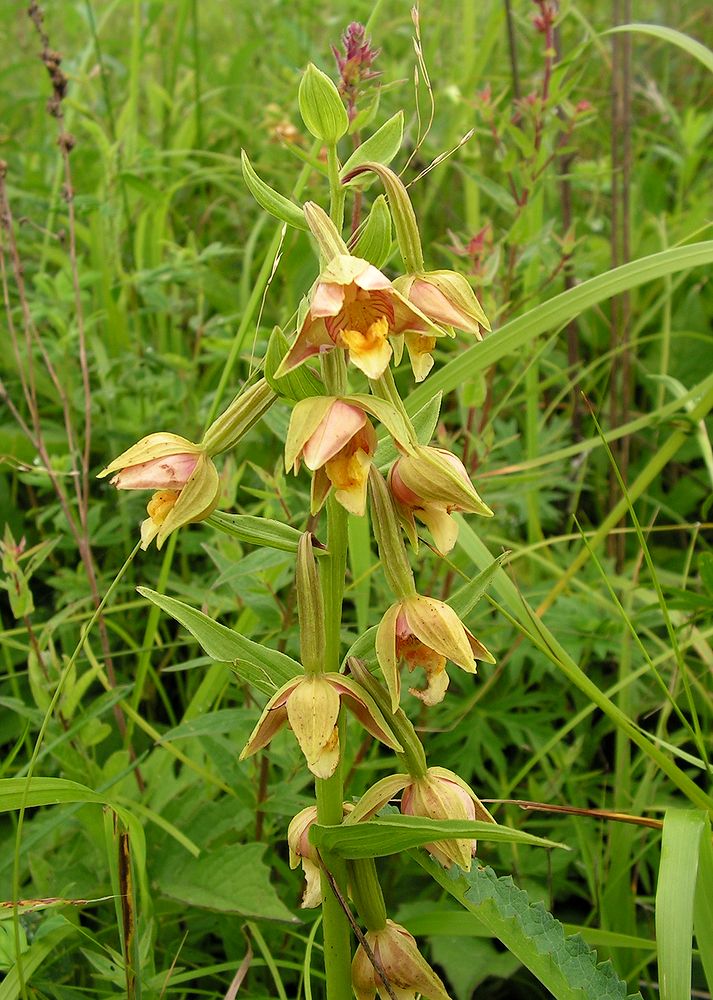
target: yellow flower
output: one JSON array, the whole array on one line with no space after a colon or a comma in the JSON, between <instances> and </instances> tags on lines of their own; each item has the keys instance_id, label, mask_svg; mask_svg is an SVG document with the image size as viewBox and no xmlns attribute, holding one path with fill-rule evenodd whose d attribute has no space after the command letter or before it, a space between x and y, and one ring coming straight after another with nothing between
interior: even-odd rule
<instances>
[{"instance_id":1,"label":"yellow flower","mask_svg":"<svg viewBox=\"0 0 713 1000\"><path fill-rule=\"evenodd\" d=\"M328 779L336 770L341 755L337 723L341 703L351 710L368 732L393 750L401 750L382 714L368 694L354 680L337 673L312 674L291 679L270 699L240 756L240 760L244 760L266 746L285 724L290 726L306 759L308 768L317 778Z\"/></svg>"}]
</instances>

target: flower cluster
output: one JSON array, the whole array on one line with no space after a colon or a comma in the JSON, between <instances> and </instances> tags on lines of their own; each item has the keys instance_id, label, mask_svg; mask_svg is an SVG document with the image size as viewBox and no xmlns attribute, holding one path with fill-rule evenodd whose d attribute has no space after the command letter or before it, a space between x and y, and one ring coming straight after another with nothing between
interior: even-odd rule
<instances>
[{"instance_id":1,"label":"flower cluster","mask_svg":"<svg viewBox=\"0 0 713 1000\"><path fill-rule=\"evenodd\" d=\"M303 466L311 473L310 513L315 520L326 503L329 522L323 572L317 564L311 532L304 531L296 543L296 592L300 634L300 663L280 654L294 669L280 677L240 755L242 761L265 749L282 729L290 730L318 787L317 806L306 807L292 820L288 833L290 866L302 865L307 880L302 906L326 905L331 890L313 836L322 823L352 825L369 819L400 794L400 813L432 821L457 820L457 835L444 840L443 826L425 847L440 864L469 870L481 824L495 822L470 787L454 772L426 765L425 752L401 705L401 671L423 670L425 683L408 689L427 708L444 700L449 684L448 661L472 676L479 662L495 663L488 649L467 627L450 604L417 591L404 536L417 551L421 524L427 528L437 553L450 553L458 537L457 513L493 516L457 455L420 441L390 369L407 354L416 383L429 376L437 344L461 331L478 338L488 322L465 276L449 270L425 270L417 223L405 186L385 164L370 161L340 172L336 148L349 127L339 90L323 73L310 66L299 90L300 111L310 133L326 143L332 195L331 216L311 201L301 209L266 186L250 168L245 179L259 203L286 222L311 233L319 251L319 275L298 310L292 345L274 335L265 358L264 377L242 392L209 427L199 444L173 433L152 433L122 453L101 472L119 490L154 490L140 531L143 549L154 539L159 549L173 530L211 517L222 493L214 456L232 448L279 397L292 405L284 452L285 469L298 476ZM339 890L356 905L367 931L351 962L353 989L359 1000L390 996L449 1000L444 985L419 952L411 933L387 918L373 859L357 858L346 867ZM356 661L341 664L340 634L348 521L341 508L354 518L370 513L381 565L394 599L370 634L381 680ZM340 192L359 175L372 172L385 186L390 216L382 242L390 249L393 222L405 272L392 279L380 269L366 241L349 249L340 232ZM369 735L398 755L404 770L380 780L354 805L341 802L346 709ZM376 55L361 26L352 23L344 37L345 55L337 54L343 95L357 93L360 83L376 75L371 67ZM391 465L380 460L379 442L391 447ZM321 361L321 371L301 367L312 359ZM215 515L209 523L218 530L226 514ZM350 379L361 381L361 391L351 392Z\"/></svg>"}]
</instances>

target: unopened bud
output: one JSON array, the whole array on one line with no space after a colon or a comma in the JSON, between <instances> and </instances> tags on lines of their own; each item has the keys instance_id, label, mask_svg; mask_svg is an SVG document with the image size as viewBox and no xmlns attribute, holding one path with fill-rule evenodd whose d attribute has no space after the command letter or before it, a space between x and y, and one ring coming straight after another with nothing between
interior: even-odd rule
<instances>
[{"instance_id":1,"label":"unopened bud","mask_svg":"<svg viewBox=\"0 0 713 1000\"><path fill-rule=\"evenodd\" d=\"M334 144L347 132L349 125L348 115L336 86L331 79L310 62L299 85L298 100L300 113L307 128L314 137L328 144Z\"/></svg>"}]
</instances>

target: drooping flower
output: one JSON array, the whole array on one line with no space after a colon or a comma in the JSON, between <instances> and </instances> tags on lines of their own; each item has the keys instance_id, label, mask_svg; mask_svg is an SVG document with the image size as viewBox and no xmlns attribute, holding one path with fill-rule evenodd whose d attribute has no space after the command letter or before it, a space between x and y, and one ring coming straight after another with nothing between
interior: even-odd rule
<instances>
[{"instance_id":1,"label":"drooping flower","mask_svg":"<svg viewBox=\"0 0 713 1000\"><path fill-rule=\"evenodd\" d=\"M367 932L365 936L367 944L373 955L373 962L361 944L357 948L352 964L352 984L357 1000L374 1000L377 995L383 1000L390 1000L390 995L379 972L385 976L394 995L400 1000L414 1000L418 994L426 1000L451 1000L443 983L420 953L413 936L402 926L388 919L383 929Z\"/></svg>"},{"instance_id":2,"label":"drooping flower","mask_svg":"<svg viewBox=\"0 0 713 1000\"><path fill-rule=\"evenodd\" d=\"M438 767L431 767L418 777L407 774L394 774L381 779L364 793L347 820L349 824L366 821L372 817L401 791L400 807L402 814L424 817L435 820L477 821L495 823L494 818L465 781L452 771ZM472 858L476 851L476 841L470 837L439 841L422 845L429 853L447 869L454 863L465 871L470 871Z\"/></svg>"},{"instance_id":3,"label":"drooping flower","mask_svg":"<svg viewBox=\"0 0 713 1000\"><path fill-rule=\"evenodd\" d=\"M269 744L276 733L286 724L291 728L306 759L308 768L317 778L330 778L336 769L340 756L339 734L337 724L341 702L350 710L369 733L392 749L401 749L379 709L370 697L354 680L337 673L323 673L297 677L284 684L269 701L240 756L240 760L244 760Z\"/></svg>"},{"instance_id":4,"label":"drooping flower","mask_svg":"<svg viewBox=\"0 0 713 1000\"><path fill-rule=\"evenodd\" d=\"M413 454L397 459L389 473L388 482L400 516L408 533L414 542L416 537L414 516L427 525L435 540L438 551L445 554L451 551L458 536L458 525L450 515L456 511L492 516L492 512L479 496L472 484L463 463L454 455L446 450L430 447L418 446Z\"/></svg>"},{"instance_id":5,"label":"drooping flower","mask_svg":"<svg viewBox=\"0 0 713 1000\"><path fill-rule=\"evenodd\" d=\"M320 510L329 492L334 487L337 501L351 513L361 516L365 511L368 475L372 457L376 448L375 432L363 408L335 397L311 397L299 402L293 410L285 448L285 467L298 473L301 460L313 472L311 510L314 515Z\"/></svg>"},{"instance_id":6,"label":"drooping flower","mask_svg":"<svg viewBox=\"0 0 713 1000\"><path fill-rule=\"evenodd\" d=\"M321 905L321 891L319 861L317 849L309 841L309 828L318 821L317 806L310 806L300 811L290 822L287 835L290 868L295 869L301 864L305 878L305 885L301 902L301 908L315 908ZM347 815L353 807L345 802L342 814Z\"/></svg>"},{"instance_id":7,"label":"drooping flower","mask_svg":"<svg viewBox=\"0 0 713 1000\"><path fill-rule=\"evenodd\" d=\"M432 352L436 343L432 330L422 317L440 327L453 328L474 334L477 338L481 340L480 328L490 329L488 321L466 278L457 272L444 270L416 273L399 277L394 282L394 287L400 295L395 311L394 324L394 333L403 335L416 382L423 381L433 366Z\"/></svg>"},{"instance_id":8,"label":"drooping flower","mask_svg":"<svg viewBox=\"0 0 713 1000\"><path fill-rule=\"evenodd\" d=\"M141 523L141 547L145 550L155 537L159 550L170 533L187 523L205 519L217 506L220 493L220 484L217 470L204 448L178 435L167 433L154 433L145 437L120 455L99 474L98 479L115 473L110 481L117 489L132 490L156 490L147 507L148 518Z\"/></svg>"},{"instance_id":9,"label":"drooping flower","mask_svg":"<svg viewBox=\"0 0 713 1000\"><path fill-rule=\"evenodd\" d=\"M435 599L415 594L392 605L384 615L378 627L375 644L377 658L390 694L394 712L399 705L401 686L399 667L404 662L410 672L421 666L426 672L426 686L422 689L409 687L409 692L430 707L442 701L449 683L445 662L449 660L471 675L476 672L476 660L494 663L494 659L487 649L462 623L453 609L448 605Z\"/></svg>"}]
</instances>

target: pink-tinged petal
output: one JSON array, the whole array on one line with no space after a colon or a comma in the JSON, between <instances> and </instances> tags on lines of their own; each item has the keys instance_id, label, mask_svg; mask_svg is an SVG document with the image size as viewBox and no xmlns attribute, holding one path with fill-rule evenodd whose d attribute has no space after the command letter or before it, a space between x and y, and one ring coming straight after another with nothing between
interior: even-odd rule
<instances>
[{"instance_id":1,"label":"pink-tinged petal","mask_svg":"<svg viewBox=\"0 0 713 1000\"><path fill-rule=\"evenodd\" d=\"M308 468L313 471L322 466L336 455L366 423L366 414L358 407L336 400L315 431L304 446L302 457Z\"/></svg>"},{"instance_id":2,"label":"pink-tinged petal","mask_svg":"<svg viewBox=\"0 0 713 1000\"><path fill-rule=\"evenodd\" d=\"M290 372L311 357L325 352L334 348L334 344L327 331L322 319L314 317L308 312L304 323L293 345L283 359L275 373L277 378Z\"/></svg>"},{"instance_id":3,"label":"pink-tinged petal","mask_svg":"<svg viewBox=\"0 0 713 1000\"><path fill-rule=\"evenodd\" d=\"M465 629L466 635L470 644L475 659L492 664L496 664L496 659L482 643L466 628Z\"/></svg>"},{"instance_id":4,"label":"pink-tinged petal","mask_svg":"<svg viewBox=\"0 0 713 1000\"><path fill-rule=\"evenodd\" d=\"M420 497L404 483L399 472L399 466L402 459L397 459L390 469L388 481L393 497L399 502L412 507L418 507L421 502Z\"/></svg>"},{"instance_id":5,"label":"pink-tinged petal","mask_svg":"<svg viewBox=\"0 0 713 1000\"><path fill-rule=\"evenodd\" d=\"M319 281L317 285L315 292L310 304L310 312L313 317L318 318L330 317L336 315L342 307L345 295L343 285L335 283Z\"/></svg>"},{"instance_id":6,"label":"pink-tinged petal","mask_svg":"<svg viewBox=\"0 0 713 1000\"><path fill-rule=\"evenodd\" d=\"M158 490L168 489L179 490L183 488L195 469L199 459L198 454L182 453L158 458L123 469L112 478L111 484L121 490L151 489Z\"/></svg>"},{"instance_id":7,"label":"pink-tinged petal","mask_svg":"<svg viewBox=\"0 0 713 1000\"><path fill-rule=\"evenodd\" d=\"M371 264L367 264L363 272L355 277L354 281L357 286L367 291L386 290L391 290L393 286L390 280L384 274Z\"/></svg>"},{"instance_id":8,"label":"pink-tinged petal","mask_svg":"<svg viewBox=\"0 0 713 1000\"><path fill-rule=\"evenodd\" d=\"M241 761L251 756L268 745L276 734L287 722L287 711L284 706L265 710L259 722L242 751L239 758Z\"/></svg>"},{"instance_id":9,"label":"pink-tinged petal","mask_svg":"<svg viewBox=\"0 0 713 1000\"><path fill-rule=\"evenodd\" d=\"M275 734L287 722L287 714L286 705L290 696L303 679L302 677L297 677L290 680L277 691L268 702L261 715L259 720L239 758L241 760L245 759L264 747L269 743Z\"/></svg>"},{"instance_id":10,"label":"pink-tinged petal","mask_svg":"<svg viewBox=\"0 0 713 1000\"><path fill-rule=\"evenodd\" d=\"M333 672L322 675L329 683L367 731L391 749L400 753L403 749L391 731L386 720L375 702L356 680Z\"/></svg>"},{"instance_id":11,"label":"pink-tinged petal","mask_svg":"<svg viewBox=\"0 0 713 1000\"><path fill-rule=\"evenodd\" d=\"M202 448L187 439L175 434L167 432L156 432L146 436L121 454L108 465L96 478L102 478L126 468L181 454L192 454L197 456L202 453Z\"/></svg>"},{"instance_id":12,"label":"pink-tinged petal","mask_svg":"<svg viewBox=\"0 0 713 1000\"><path fill-rule=\"evenodd\" d=\"M474 323L472 319L459 309L432 283L417 278L412 284L409 295L411 302L429 318L435 322L455 327L468 332L478 329L478 324Z\"/></svg>"}]
</instances>

